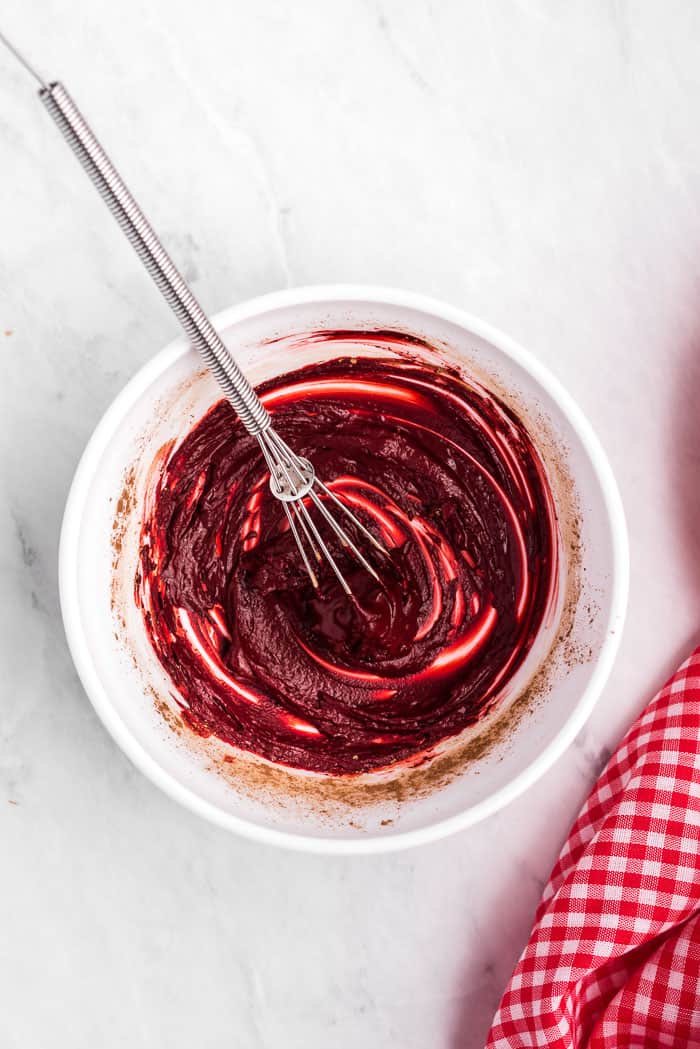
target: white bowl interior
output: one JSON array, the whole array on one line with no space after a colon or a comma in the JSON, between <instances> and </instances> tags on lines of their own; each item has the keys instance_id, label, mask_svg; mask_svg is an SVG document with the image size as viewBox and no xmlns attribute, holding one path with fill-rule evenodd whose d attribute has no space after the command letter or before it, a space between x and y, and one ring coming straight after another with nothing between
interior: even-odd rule
<instances>
[{"instance_id":1,"label":"white bowl interior","mask_svg":"<svg viewBox=\"0 0 700 1049\"><path fill-rule=\"evenodd\" d=\"M472 822L502 805L538 776L563 749L583 723L607 675L619 637L626 598L626 545L623 515L610 469L592 433L569 398L541 368L508 340L454 310L403 294L310 292L282 293L233 310L216 319L225 341L253 382L348 350L342 346L320 343L292 347L294 334L335 329L397 329L425 338L468 372L489 376L496 388L507 390L521 409L548 466L556 456L574 489L581 535L579 577L583 584L567 645L550 657L546 693L501 739L438 788L401 798L349 804L314 800L314 777L300 773L306 784L301 796L254 788L238 779L235 763L222 775L222 744L193 744L187 733L173 731L157 706L156 695L174 710L171 685L149 645L140 614L128 597L135 566L139 521L147 470L157 449L168 440L181 437L220 395L213 379L203 373L198 357L181 341L166 349L139 373L115 401L92 438L77 473L66 512L61 554L61 593L68 638L81 678L100 716L125 751L161 787L208 818L254 837L316 850L365 851L414 843ZM512 691L511 702L540 663L557 627L544 634ZM128 499L134 504L126 515L116 570L113 525L129 471ZM122 597L116 619L112 600L117 577Z\"/></svg>"}]
</instances>

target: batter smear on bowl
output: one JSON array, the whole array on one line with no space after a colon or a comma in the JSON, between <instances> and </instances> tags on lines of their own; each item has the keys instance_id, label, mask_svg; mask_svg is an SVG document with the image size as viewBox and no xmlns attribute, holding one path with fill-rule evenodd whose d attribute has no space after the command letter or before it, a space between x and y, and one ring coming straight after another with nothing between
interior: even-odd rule
<instances>
[{"instance_id":1,"label":"batter smear on bowl","mask_svg":"<svg viewBox=\"0 0 700 1049\"><path fill-rule=\"evenodd\" d=\"M227 401L219 401L176 447L164 448L153 468L145 507L135 591L154 650L184 701L183 718L198 732L288 766L330 774L360 773L411 760L481 719L493 706L526 657L557 595L558 539L554 505L543 465L525 427L508 407L480 384L414 359L343 357L283 375L258 388L279 432L301 456L308 456L332 487L390 551L388 559L371 552L382 586L335 547L333 551L355 595L353 603L327 570L316 592L302 565L280 503L271 495L256 441L245 432Z\"/></svg>"}]
</instances>

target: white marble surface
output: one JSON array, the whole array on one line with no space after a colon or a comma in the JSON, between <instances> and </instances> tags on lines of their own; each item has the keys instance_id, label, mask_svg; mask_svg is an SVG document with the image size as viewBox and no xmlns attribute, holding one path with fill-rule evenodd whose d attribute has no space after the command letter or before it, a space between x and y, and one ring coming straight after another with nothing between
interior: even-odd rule
<instances>
[{"instance_id":1,"label":"white marble surface","mask_svg":"<svg viewBox=\"0 0 700 1049\"><path fill-rule=\"evenodd\" d=\"M369 859L325 859L278 852L229 836L177 807L134 770L105 734L77 681L64 641L57 600L56 553L62 508L72 473L91 428L128 377L175 333L174 324L10 57L0 55L0 994L0 1044L6 1049L152 1047L475 1049L482 1045L492 1012L529 929L539 891L570 822L604 758L634 715L691 644L700 624L700 64L700 8L691 0L265 0L241 2L4 0L1 27L75 93L209 309L290 284L341 280L403 285L458 303L510 332L549 365L577 397L609 450L629 516L632 557L631 608L617 669L587 730L544 779L509 809L475 829L418 851Z\"/></svg>"}]
</instances>

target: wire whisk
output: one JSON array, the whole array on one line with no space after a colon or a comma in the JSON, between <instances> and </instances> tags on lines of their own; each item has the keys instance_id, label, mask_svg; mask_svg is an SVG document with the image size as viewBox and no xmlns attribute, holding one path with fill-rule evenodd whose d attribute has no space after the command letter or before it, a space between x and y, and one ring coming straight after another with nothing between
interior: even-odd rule
<instances>
[{"instance_id":1,"label":"wire whisk","mask_svg":"<svg viewBox=\"0 0 700 1049\"><path fill-rule=\"evenodd\" d=\"M325 524L334 540L380 583L379 575L358 547L347 527L382 554L389 556L383 545L327 485L317 477L310 461L295 454L273 428L271 417L235 361L66 89L60 82L47 82L9 41L0 33L0 40L40 85L39 97L153 279L193 345L198 349L249 433L257 439L269 471L271 493L282 502L289 526L312 585L319 589L319 567L325 560L347 595L353 595L350 586L319 528L319 524ZM341 514L340 519L331 512L331 506ZM316 510L317 524L311 513L312 506Z\"/></svg>"},{"instance_id":2,"label":"wire whisk","mask_svg":"<svg viewBox=\"0 0 700 1049\"><path fill-rule=\"evenodd\" d=\"M318 576L307 551L307 545L317 564L327 561L347 595L353 594L350 587L315 523L307 503L313 506L341 545L377 582L381 582L379 575L359 549L346 530L331 513L325 501L330 502L345 515L356 531L366 539L382 554L388 553L379 541L329 487L318 478L310 461L295 454L270 425L257 437L270 473L270 487L273 494L282 502L291 531L310 579L315 589L319 588Z\"/></svg>"}]
</instances>

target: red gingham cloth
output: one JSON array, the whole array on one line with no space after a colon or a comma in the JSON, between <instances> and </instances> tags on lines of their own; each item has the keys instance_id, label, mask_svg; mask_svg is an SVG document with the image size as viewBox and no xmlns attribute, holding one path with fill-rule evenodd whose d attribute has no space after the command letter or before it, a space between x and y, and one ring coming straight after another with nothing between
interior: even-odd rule
<instances>
[{"instance_id":1,"label":"red gingham cloth","mask_svg":"<svg viewBox=\"0 0 700 1049\"><path fill-rule=\"evenodd\" d=\"M487 1042L487 1049L520 1049L524 1047L555 1049L688 1049L700 1046L700 647L675 674L633 726L602 775L572 829L538 907L534 930L504 995Z\"/></svg>"}]
</instances>

